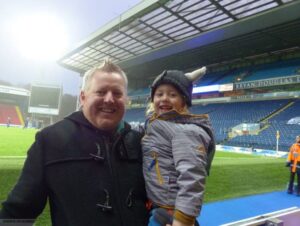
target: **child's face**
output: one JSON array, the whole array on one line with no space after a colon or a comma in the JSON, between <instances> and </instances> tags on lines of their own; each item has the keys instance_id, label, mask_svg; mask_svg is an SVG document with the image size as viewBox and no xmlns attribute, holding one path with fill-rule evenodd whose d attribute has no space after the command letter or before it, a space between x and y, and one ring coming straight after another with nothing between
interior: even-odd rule
<instances>
[{"instance_id":1,"label":"child's face","mask_svg":"<svg viewBox=\"0 0 300 226\"><path fill-rule=\"evenodd\" d=\"M154 94L153 102L154 106L154 110L157 115L173 110L175 110L179 112L184 108L185 104L185 102L182 96L173 85L165 84L159 86L156 90Z\"/></svg>"}]
</instances>

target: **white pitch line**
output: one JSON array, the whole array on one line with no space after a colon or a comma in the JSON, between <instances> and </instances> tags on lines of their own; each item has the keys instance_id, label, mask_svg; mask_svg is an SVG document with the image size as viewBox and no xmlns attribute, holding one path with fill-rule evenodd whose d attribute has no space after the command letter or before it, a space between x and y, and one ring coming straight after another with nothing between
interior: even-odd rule
<instances>
[{"instance_id":1,"label":"white pitch line","mask_svg":"<svg viewBox=\"0 0 300 226\"><path fill-rule=\"evenodd\" d=\"M11 158L9 159L18 158L26 158L26 156L0 156L0 159Z\"/></svg>"},{"instance_id":2,"label":"white pitch line","mask_svg":"<svg viewBox=\"0 0 300 226\"><path fill-rule=\"evenodd\" d=\"M245 157L241 158L231 157L214 157L214 159L243 159L241 160L245 159L243 160L252 159L257 159L259 158L255 158L249 157L250 158Z\"/></svg>"}]
</instances>

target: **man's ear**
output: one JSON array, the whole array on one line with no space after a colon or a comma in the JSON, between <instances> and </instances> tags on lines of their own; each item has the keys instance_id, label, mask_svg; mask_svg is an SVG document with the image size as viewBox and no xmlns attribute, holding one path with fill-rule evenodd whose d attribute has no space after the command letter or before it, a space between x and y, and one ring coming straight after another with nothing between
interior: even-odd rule
<instances>
[{"instance_id":1,"label":"man's ear","mask_svg":"<svg viewBox=\"0 0 300 226\"><path fill-rule=\"evenodd\" d=\"M84 91L81 90L80 93L80 106L82 107L85 101L85 97L86 99Z\"/></svg>"}]
</instances>

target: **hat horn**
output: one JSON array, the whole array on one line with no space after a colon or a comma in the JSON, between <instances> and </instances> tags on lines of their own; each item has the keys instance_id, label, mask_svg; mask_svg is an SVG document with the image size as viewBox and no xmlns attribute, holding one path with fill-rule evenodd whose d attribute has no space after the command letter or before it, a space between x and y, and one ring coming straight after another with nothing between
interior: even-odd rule
<instances>
[{"instance_id":1,"label":"hat horn","mask_svg":"<svg viewBox=\"0 0 300 226\"><path fill-rule=\"evenodd\" d=\"M205 67L201 67L201 68L196 70L189 73L186 73L185 75L190 81L194 82L201 79L204 75L206 72L207 68L204 66Z\"/></svg>"}]
</instances>

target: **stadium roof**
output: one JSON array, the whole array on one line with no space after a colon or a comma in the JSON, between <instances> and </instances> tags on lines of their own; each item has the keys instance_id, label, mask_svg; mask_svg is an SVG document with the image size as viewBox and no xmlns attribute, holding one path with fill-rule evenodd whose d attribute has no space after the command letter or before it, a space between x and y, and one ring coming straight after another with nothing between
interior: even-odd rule
<instances>
[{"instance_id":1,"label":"stadium roof","mask_svg":"<svg viewBox=\"0 0 300 226\"><path fill-rule=\"evenodd\" d=\"M282 51L300 51L300 0L145 0L99 29L80 43L76 47L61 58L58 63L64 67L81 73L98 64L105 58L108 57L125 69L129 77L136 77L156 74L167 68L179 68L183 70L196 67L200 65L209 65L239 58L250 57L263 54L270 54Z\"/></svg>"}]
</instances>

